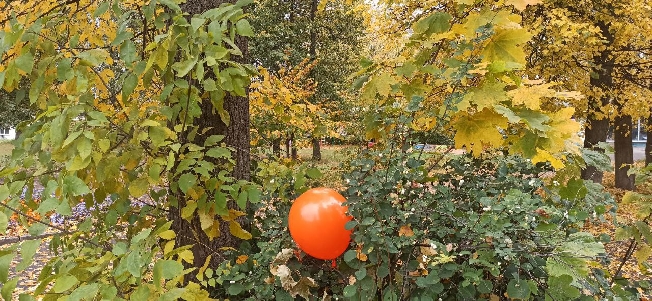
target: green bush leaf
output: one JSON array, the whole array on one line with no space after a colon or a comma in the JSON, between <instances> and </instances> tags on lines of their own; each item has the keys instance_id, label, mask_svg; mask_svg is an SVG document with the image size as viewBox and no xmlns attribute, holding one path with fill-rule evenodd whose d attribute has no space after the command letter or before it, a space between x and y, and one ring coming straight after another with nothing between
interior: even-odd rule
<instances>
[{"instance_id":1,"label":"green bush leaf","mask_svg":"<svg viewBox=\"0 0 652 301\"><path fill-rule=\"evenodd\" d=\"M507 294L509 298L516 299L529 299L531 292L530 287L527 280L522 279L518 280L513 278L508 284L507 289Z\"/></svg>"},{"instance_id":2,"label":"green bush leaf","mask_svg":"<svg viewBox=\"0 0 652 301\"><path fill-rule=\"evenodd\" d=\"M53 290L56 293L61 293L65 292L69 290L79 282L77 278L75 276L69 275L65 275L57 276Z\"/></svg>"},{"instance_id":3,"label":"green bush leaf","mask_svg":"<svg viewBox=\"0 0 652 301\"><path fill-rule=\"evenodd\" d=\"M197 180L196 176L191 174L187 174L187 173L180 176L178 182L179 187L183 193L187 193L190 188L194 186Z\"/></svg>"}]
</instances>

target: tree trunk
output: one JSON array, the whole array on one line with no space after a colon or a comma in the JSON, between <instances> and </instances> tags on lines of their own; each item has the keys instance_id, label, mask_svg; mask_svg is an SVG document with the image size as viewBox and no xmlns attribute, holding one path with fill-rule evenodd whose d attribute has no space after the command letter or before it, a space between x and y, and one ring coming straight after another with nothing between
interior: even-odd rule
<instances>
[{"instance_id":1,"label":"tree trunk","mask_svg":"<svg viewBox=\"0 0 652 301\"><path fill-rule=\"evenodd\" d=\"M288 135L286 138L285 144L286 158L291 158L291 152L293 141L292 142L293 134L293 133L289 134Z\"/></svg>"},{"instance_id":2,"label":"tree trunk","mask_svg":"<svg viewBox=\"0 0 652 301\"><path fill-rule=\"evenodd\" d=\"M609 120L605 119L600 120L589 118L585 126L584 135L585 136L584 143L584 148L593 149L604 153L604 150L595 146L602 142L606 142L609 126ZM592 181L596 183L602 183L603 176L603 172L592 166L587 166L581 173L583 179Z\"/></svg>"},{"instance_id":3,"label":"tree trunk","mask_svg":"<svg viewBox=\"0 0 652 301\"><path fill-rule=\"evenodd\" d=\"M310 17L311 22L310 43L309 53L312 60L316 59L317 33L315 28L317 23L315 22L316 14L318 6L318 0L312 0L311 4ZM321 150L319 141L319 137L313 134L312 145L312 160L317 161L321 161ZM314 81L314 67L310 72L311 77L312 77ZM319 100L313 96L313 101Z\"/></svg>"},{"instance_id":4,"label":"tree trunk","mask_svg":"<svg viewBox=\"0 0 652 301\"><path fill-rule=\"evenodd\" d=\"M291 158L292 160L296 160L298 159L298 155L297 150L295 138L295 133L291 133L290 142L291 150Z\"/></svg>"},{"instance_id":5,"label":"tree trunk","mask_svg":"<svg viewBox=\"0 0 652 301\"><path fill-rule=\"evenodd\" d=\"M632 117L626 115L616 117L615 122L614 138L615 156L615 187L628 190L634 190L634 175L628 176L627 173L634 162L633 157L632 130Z\"/></svg>"},{"instance_id":6,"label":"tree trunk","mask_svg":"<svg viewBox=\"0 0 652 301\"><path fill-rule=\"evenodd\" d=\"M321 147L320 139L318 138L313 138L312 141L313 151L312 155L312 159L316 161L321 161L322 157L321 155L321 151L320 147Z\"/></svg>"},{"instance_id":7,"label":"tree trunk","mask_svg":"<svg viewBox=\"0 0 652 301\"><path fill-rule=\"evenodd\" d=\"M241 97L227 94L224 98L224 108L230 116L229 126L224 123L215 109L211 100L207 98L203 99L200 105L202 116L197 119L198 133L193 142L201 146L208 137L214 135L225 135L224 142L235 151L230 155L236 162L231 174L235 179L250 180L250 162L249 101L247 97ZM211 256L209 267L215 268L225 259L220 252L221 248L228 247L237 248L241 240L231 234L229 230L229 224L215 215L215 220L220 220L220 237L210 240L201 227L198 214L194 213L189 222L181 217L181 209L185 207L187 203L184 195L178 194L170 197L176 198L177 207L170 209L169 217L172 222L172 228L176 234L176 247L193 245L192 250L194 257L193 266L198 268L203 266L207 259ZM182 10L192 16L217 7L223 3L235 3L235 0L189 0L181 5ZM243 53L242 57L233 56L232 60L243 63L248 59L247 40L242 37L237 37L235 43ZM209 78L216 76L208 70L204 77ZM228 204L229 208L236 208L232 199ZM240 224L246 229L246 220L240 219Z\"/></svg>"},{"instance_id":8,"label":"tree trunk","mask_svg":"<svg viewBox=\"0 0 652 301\"><path fill-rule=\"evenodd\" d=\"M281 157L281 138L276 138L272 140L272 148L273 156L278 159L279 158Z\"/></svg>"},{"instance_id":9,"label":"tree trunk","mask_svg":"<svg viewBox=\"0 0 652 301\"><path fill-rule=\"evenodd\" d=\"M609 120L603 116L599 116L602 109L608 105L610 101L610 96L604 95L597 99L592 97L589 101L587 119L587 124L585 127L585 136L584 147L594 149L599 142L606 142L609 126ZM597 67L593 69L594 76L591 77L590 82L591 86L599 88L605 91L611 90L613 83L613 60L609 51L605 50L593 57L593 62ZM603 173L592 166L587 166L581 173L582 179L591 180L596 183L601 183L603 178ZM599 20L596 25L601 29L601 33L605 37L607 46L613 44L614 38L610 31L609 25ZM598 148L597 151L603 151Z\"/></svg>"}]
</instances>

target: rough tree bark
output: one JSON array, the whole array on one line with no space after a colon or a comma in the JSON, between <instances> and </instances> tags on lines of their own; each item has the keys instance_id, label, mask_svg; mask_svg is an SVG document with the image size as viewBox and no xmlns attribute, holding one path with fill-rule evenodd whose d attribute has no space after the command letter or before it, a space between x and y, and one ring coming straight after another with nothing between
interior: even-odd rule
<instances>
[{"instance_id":1,"label":"rough tree bark","mask_svg":"<svg viewBox=\"0 0 652 301\"><path fill-rule=\"evenodd\" d=\"M602 142L606 142L609 128L609 120L597 114L610 102L610 96L606 95L599 98L593 98L589 99L587 122L585 126L585 134L584 147L601 151L601 149L595 147ZM609 50L604 50L600 55L596 55L593 59L596 66L602 66L592 69L595 75L590 80L591 86L607 91L613 86L613 59ZM592 166L587 166L582 172L582 179L591 180L596 183L601 183L603 178L604 173ZM612 45L614 37L609 30L609 25L602 21L597 24L606 40L606 46Z\"/></svg>"},{"instance_id":2,"label":"rough tree bark","mask_svg":"<svg viewBox=\"0 0 652 301\"><path fill-rule=\"evenodd\" d=\"M627 173L634 161L633 158L632 130L632 117L627 115L623 116L617 116L614 123L615 127L614 132L615 162L615 187L628 190L634 190L634 183L635 177L634 175L628 176Z\"/></svg>"},{"instance_id":3,"label":"rough tree bark","mask_svg":"<svg viewBox=\"0 0 652 301\"><path fill-rule=\"evenodd\" d=\"M204 99L200 105L202 114L198 121L199 131L194 143L202 145L206 138L215 135L225 135L224 142L235 151L231 154L236 163L231 173L234 178L248 180L250 179L250 127L249 102L248 98L227 94L224 99L224 108L230 116L230 124L226 125L222 120L209 99ZM194 255L193 266L202 267L210 255L211 257L209 266L214 268L224 259L221 254L220 248L227 247L233 247L237 248L241 240L230 234L228 223L220 221L220 236L212 240L208 238L201 228L198 214L192 217L190 222L181 218L180 208L186 207L186 200L179 194L177 207L170 211L169 218L173 222L172 227L176 234L176 246L193 245L192 251ZM215 8L224 3L235 3L235 0L189 0L181 5L182 10L190 15L199 14L210 9ZM235 43L243 53L243 57L232 57L232 60L242 63L246 63L248 59L247 40L242 37L237 37ZM204 76L208 78L216 76L208 71ZM240 219L241 225L246 228L245 221ZM232 201L229 205L232 209L235 206ZM220 220L216 215L215 219Z\"/></svg>"}]
</instances>

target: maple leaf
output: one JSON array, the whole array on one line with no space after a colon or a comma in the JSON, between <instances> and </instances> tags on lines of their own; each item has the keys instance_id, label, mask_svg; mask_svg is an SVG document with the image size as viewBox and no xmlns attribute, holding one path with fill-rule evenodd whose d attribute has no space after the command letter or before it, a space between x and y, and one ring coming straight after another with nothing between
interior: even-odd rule
<instances>
[{"instance_id":1,"label":"maple leaf","mask_svg":"<svg viewBox=\"0 0 652 301\"><path fill-rule=\"evenodd\" d=\"M472 89L470 93L466 94L464 98L458 107L461 111L469 107L466 105L471 103L476 104L478 110L482 110L485 108L490 108L499 103L507 99L507 94L503 89L507 86L501 82L491 82L489 83L484 83L481 87Z\"/></svg>"},{"instance_id":2,"label":"maple leaf","mask_svg":"<svg viewBox=\"0 0 652 301\"><path fill-rule=\"evenodd\" d=\"M525 10L528 5L536 5L542 3L542 1L540 0L506 0L505 3L507 5L513 5L517 10L521 11Z\"/></svg>"},{"instance_id":3,"label":"maple leaf","mask_svg":"<svg viewBox=\"0 0 652 301\"><path fill-rule=\"evenodd\" d=\"M539 163L542 162L549 162L552 166L552 167L556 169L560 169L564 167L564 162L560 159L554 156L549 152L543 149L539 148L537 150L537 154L531 159L533 164Z\"/></svg>"},{"instance_id":4,"label":"maple leaf","mask_svg":"<svg viewBox=\"0 0 652 301\"><path fill-rule=\"evenodd\" d=\"M549 88L553 85L551 84L544 84L540 85L531 85L533 86L522 85L515 89L508 92L508 95L512 97L512 103L515 105L523 105L527 108L533 110L540 110L541 100L542 97L550 97L554 95L555 91Z\"/></svg>"},{"instance_id":5,"label":"maple leaf","mask_svg":"<svg viewBox=\"0 0 652 301\"><path fill-rule=\"evenodd\" d=\"M454 127L456 130L455 139L455 148L461 148L466 147L466 149L471 151L476 157L482 153L484 146L497 147L504 143L504 139L500 129L504 129L508 126L508 122L507 118L489 109L485 109L480 112L475 114L463 113L459 120L455 123Z\"/></svg>"},{"instance_id":6,"label":"maple leaf","mask_svg":"<svg viewBox=\"0 0 652 301\"><path fill-rule=\"evenodd\" d=\"M527 30L520 28L510 28L508 29L497 29L494 35L486 46L482 53L483 57L483 61L495 63L496 62L503 62L507 65L513 66L512 69L522 68L526 64L524 48L520 46L530 40L531 35Z\"/></svg>"}]
</instances>

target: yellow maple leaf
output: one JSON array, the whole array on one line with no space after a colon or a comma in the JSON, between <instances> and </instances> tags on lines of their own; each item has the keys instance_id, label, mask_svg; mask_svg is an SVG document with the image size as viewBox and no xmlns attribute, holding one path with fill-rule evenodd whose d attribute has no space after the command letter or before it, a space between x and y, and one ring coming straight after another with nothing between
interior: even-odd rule
<instances>
[{"instance_id":1,"label":"yellow maple leaf","mask_svg":"<svg viewBox=\"0 0 652 301\"><path fill-rule=\"evenodd\" d=\"M460 117L453 125L456 130L455 139L455 148L465 148L473 153L474 156L479 156L483 151L485 146L490 147L496 147L501 146L504 142L504 138L500 130L507 128L508 124L507 118L486 108L480 112L474 114L462 113Z\"/></svg>"}]
</instances>

